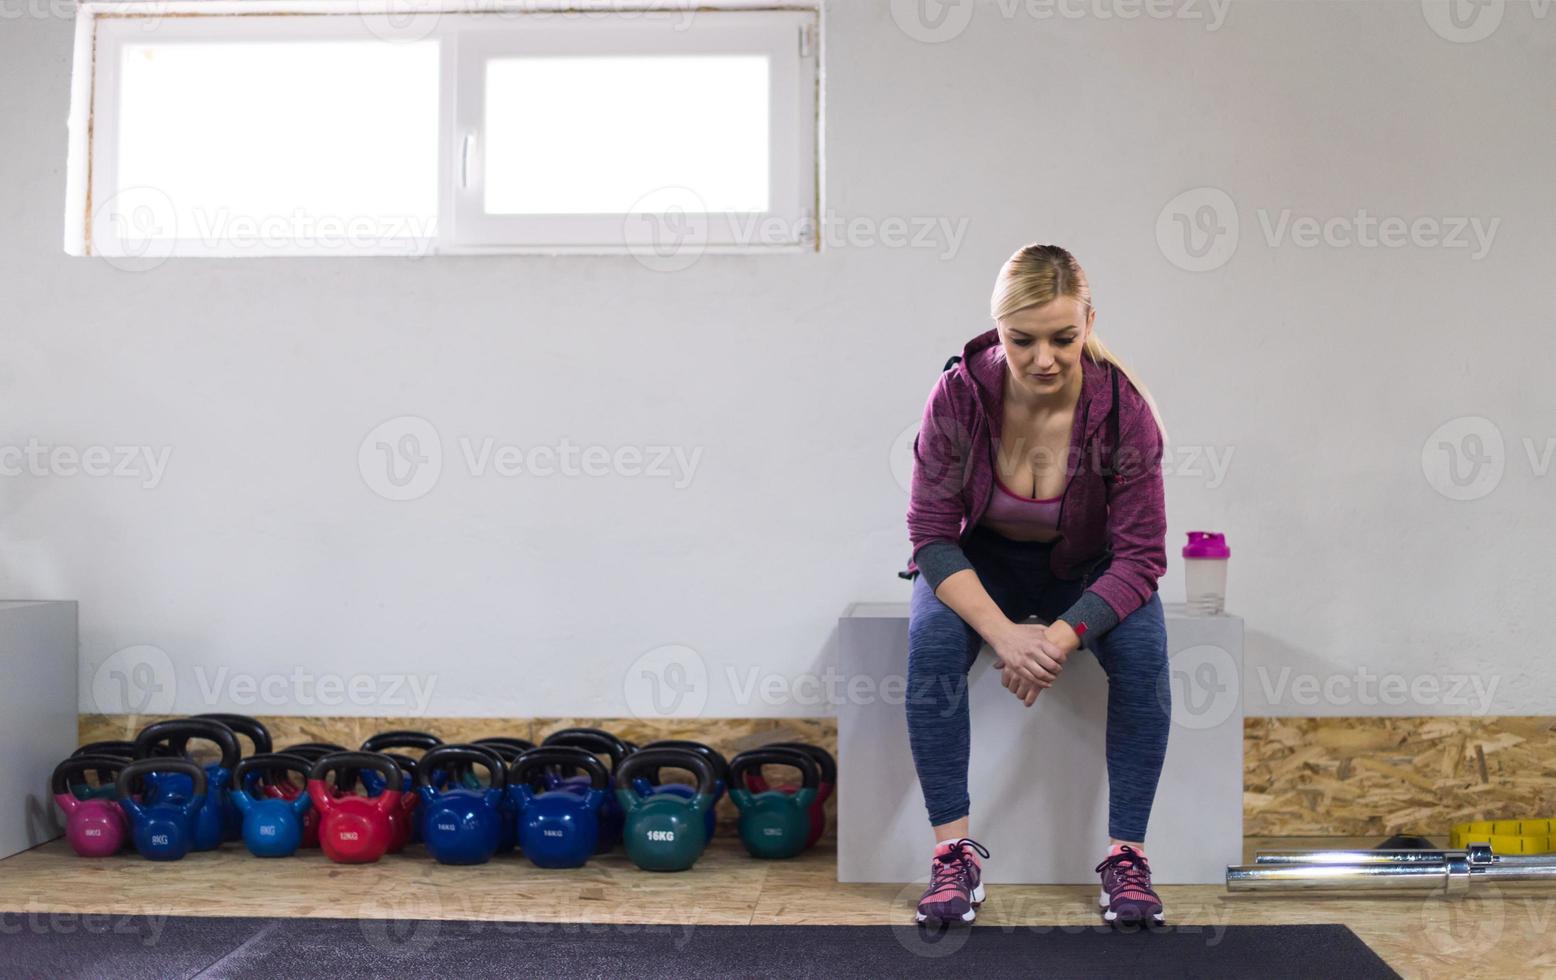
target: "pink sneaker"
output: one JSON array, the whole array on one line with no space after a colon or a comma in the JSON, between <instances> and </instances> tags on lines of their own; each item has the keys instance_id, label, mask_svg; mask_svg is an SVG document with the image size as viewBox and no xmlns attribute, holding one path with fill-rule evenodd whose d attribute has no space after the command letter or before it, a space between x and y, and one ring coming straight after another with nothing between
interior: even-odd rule
<instances>
[{"instance_id":1,"label":"pink sneaker","mask_svg":"<svg viewBox=\"0 0 1556 980\"><path fill-rule=\"evenodd\" d=\"M916 921L920 923L971 923L976 917L976 906L983 902L985 894L981 881L981 865L978 857L989 858L989 851L975 841L965 838L938 845L933 856L930 884L917 906Z\"/></svg>"},{"instance_id":2,"label":"pink sneaker","mask_svg":"<svg viewBox=\"0 0 1556 980\"><path fill-rule=\"evenodd\" d=\"M1105 922L1131 924L1150 922L1160 924L1164 922L1163 906L1151 885L1149 865L1144 854L1137 851L1130 845L1113 845L1108 856L1094 870L1101 873L1102 889L1099 902Z\"/></svg>"}]
</instances>

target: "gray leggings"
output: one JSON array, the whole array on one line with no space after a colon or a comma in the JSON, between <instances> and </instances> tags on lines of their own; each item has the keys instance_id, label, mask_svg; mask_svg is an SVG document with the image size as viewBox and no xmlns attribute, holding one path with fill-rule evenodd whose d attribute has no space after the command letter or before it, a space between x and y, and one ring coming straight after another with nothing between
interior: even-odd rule
<instances>
[{"instance_id":1,"label":"gray leggings","mask_svg":"<svg viewBox=\"0 0 1556 980\"><path fill-rule=\"evenodd\" d=\"M1083 646L1097 657L1109 680L1106 749L1109 784L1109 836L1118 840L1143 841L1167 746L1171 712L1165 620L1159 597L1155 592L1147 602L1098 639L1087 636ZM984 641L976 631L936 597L923 575L916 577L910 606L907 717L911 748L932 826L968 816L970 804L967 787L971 719L966 696L968 672ZM1051 623L1108 567L1106 561L1094 568L1086 581L1065 582L1054 577L1049 566L1052 544L1014 541L981 526L975 528L964 549L979 579L999 608L1015 623L1034 615Z\"/></svg>"}]
</instances>

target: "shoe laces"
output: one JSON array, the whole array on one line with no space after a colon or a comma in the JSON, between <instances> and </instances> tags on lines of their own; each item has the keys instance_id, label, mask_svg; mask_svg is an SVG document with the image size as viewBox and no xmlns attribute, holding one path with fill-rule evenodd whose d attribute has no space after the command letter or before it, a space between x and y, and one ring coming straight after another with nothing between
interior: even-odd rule
<instances>
[{"instance_id":1,"label":"shoe laces","mask_svg":"<svg viewBox=\"0 0 1556 980\"><path fill-rule=\"evenodd\" d=\"M1110 855L1095 867L1094 871L1101 873L1108 869L1114 869L1125 883L1148 889L1150 887L1149 868L1146 858L1129 845L1122 845L1118 853Z\"/></svg>"},{"instance_id":2,"label":"shoe laces","mask_svg":"<svg viewBox=\"0 0 1556 980\"><path fill-rule=\"evenodd\" d=\"M984 859L989 858L990 852L979 843L969 838L962 838L951 845L945 853L936 855L933 862L930 886L932 890L954 883L967 886L970 873L968 849L975 851Z\"/></svg>"}]
</instances>

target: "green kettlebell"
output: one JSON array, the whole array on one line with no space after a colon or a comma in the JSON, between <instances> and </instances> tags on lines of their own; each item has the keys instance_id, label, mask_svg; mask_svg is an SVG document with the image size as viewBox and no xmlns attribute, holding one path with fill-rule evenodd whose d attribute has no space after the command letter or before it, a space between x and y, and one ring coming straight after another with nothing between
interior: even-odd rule
<instances>
[{"instance_id":1,"label":"green kettlebell","mask_svg":"<svg viewBox=\"0 0 1556 980\"><path fill-rule=\"evenodd\" d=\"M809 809L816 798L820 781L820 768L810 755L798 749L773 746L750 750L739 754L729 764L729 796L740 811L739 835L748 852L755 858L778 859L793 857L805 849L811 829ZM781 765L798 769L802 776L802 787L793 794L774 789L753 793L747 788L746 775L753 770L759 774L762 765Z\"/></svg>"},{"instance_id":2,"label":"green kettlebell","mask_svg":"<svg viewBox=\"0 0 1556 980\"><path fill-rule=\"evenodd\" d=\"M693 866L706 845L705 812L714 805L715 771L706 758L692 750L672 748L642 749L626 757L614 773L616 797L625 812L623 843L627 854L640 869L652 871L682 871ZM691 798L669 792L657 792L641 797L633 785L633 776L650 774L662 767L692 772L697 778L696 794Z\"/></svg>"}]
</instances>

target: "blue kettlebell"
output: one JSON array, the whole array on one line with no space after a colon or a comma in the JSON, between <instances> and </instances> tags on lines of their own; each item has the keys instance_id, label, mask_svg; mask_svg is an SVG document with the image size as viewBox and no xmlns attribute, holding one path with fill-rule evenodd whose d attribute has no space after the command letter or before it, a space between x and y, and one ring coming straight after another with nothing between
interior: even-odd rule
<instances>
[{"instance_id":1,"label":"blue kettlebell","mask_svg":"<svg viewBox=\"0 0 1556 980\"><path fill-rule=\"evenodd\" d=\"M502 760L487 748L470 745L442 745L427 752L416 765L416 791L421 800L418 811L422 839L433 858L440 863L460 865L486 863L497 852L504 819L502 803L505 796L506 770ZM485 767L490 774L490 783L486 787L443 789L433 784L433 773L460 771L461 766Z\"/></svg>"},{"instance_id":2,"label":"blue kettlebell","mask_svg":"<svg viewBox=\"0 0 1556 980\"><path fill-rule=\"evenodd\" d=\"M535 744L523 739L498 736L474 740L471 744L494 751L506 766L511 766L514 761L525 752L535 748ZM511 794L505 792L499 808L502 822L497 853L501 854L513 851L517 843L517 807Z\"/></svg>"},{"instance_id":3,"label":"blue kettlebell","mask_svg":"<svg viewBox=\"0 0 1556 980\"><path fill-rule=\"evenodd\" d=\"M227 713L206 713L190 717L195 719L215 721L225 726L236 735L248 737L252 745L251 755L272 753L273 743L267 726L250 716ZM230 798L223 798L223 818L224 840L233 841L241 837L243 815ZM188 737L181 736L169 742L179 755L186 755ZM243 757L240 744L240 758Z\"/></svg>"},{"instance_id":4,"label":"blue kettlebell","mask_svg":"<svg viewBox=\"0 0 1556 980\"><path fill-rule=\"evenodd\" d=\"M165 861L181 859L192 849L201 813L206 809L207 779L205 771L194 763L184 759L158 758L130 762L119 772L115 784L119 804L129 822L132 842L142 856L151 860ZM149 785L156 774L187 776L191 792L186 796L175 796L155 801ZM144 777L147 789L141 800L134 799L132 784L137 777Z\"/></svg>"},{"instance_id":5,"label":"blue kettlebell","mask_svg":"<svg viewBox=\"0 0 1556 980\"><path fill-rule=\"evenodd\" d=\"M216 849L226 838L226 818L223 807L231 806L236 813L236 805L226 802L226 791L231 785L231 775L240 758L237 740L231 729L219 722L209 719L183 718L154 723L143 728L137 735L134 744L137 759L159 759L164 745L180 752L192 739L213 742L221 752L220 760L204 766L206 789L203 793L203 805L197 813L191 848L198 851ZM183 770L170 768L164 774L154 769L147 781L146 801L150 803L175 802L187 799L193 791L192 782Z\"/></svg>"},{"instance_id":6,"label":"blue kettlebell","mask_svg":"<svg viewBox=\"0 0 1556 980\"><path fill-rule=\"evenodd\" d=\"M650 871L681 871L692 867L706 846L705 814L713 805L714 768L705 756L693 750L669 748L646 748L629 757L617 771L615 792L625 812L623 840L626 853L639 868ZM662 767L686 769L697 777L697 788L690 799L678 792L658 792L645 797L639 795L633 784L636 774Z\"/></svg>"},{"instance_id":7,"label":"blue kettlebell","mask_svg":"<svg viewBox=\"0 0 1556 980\"><path fill-rule=\"evenodd\" d=\"M713 804L705 812L705 831L707 840L711 840L715 834L717 819L717 803L723 796L727 787L728 763L721 754L706 744L697 741L669 739L652 742L646 748L667 748L689 750L704 756L714 768L715 778L713 790L714 798ZM648 776L635 776L631 784L640 796L645 797L657 792L677 794L688 800L695 798L696 787L682 783L663 783L657 768L648 771Z\"/></svg>"},{"instance_id":8,"label":"blue kettlebell","mask_svg":"<svg viewBox=\"0 0 1556 980\"><path fill-rule=\"evenodd\" d=\"M257 754L241 761L235 769L233 775L236 786L229 791L229 796L243 817L241 836L250 853L257 857L287 857L295 853L302 841L304 817L311 805L309 795L304 791L289 799L259 796L259 785L267 773L298 772L307 777L312 764L307 758L282 753Z\"/></svg>"},{"instance_id":9,"label":"blue kettlebell","mask_svg":"<svg viewBox=\"0 0 1556 980\"><path fill-rule=\"evenodd\" d=\"M556 745L540 747L524 753L510 767L507 791L517 811L518 846L532 863L542 868L567 868L583 866L598 847L600 810L608 787L608 778L604 765L592 754L581 748ZM582 792L569 788L546 789L547 769L550 765L582 769L590 778L590 787Z\"/></svg>"},{"instance_id":10,"label":"blue kettlebell","mask_svg":"<svg viewBox=\"0 0 1556 980\"><path fill-rule=\"evenodd\" d=\"M542 746L562 746L580 748L596 755L609 756L610 766L607 775L607 786L613 785L615 772L629 753L625 743L611 733L596 728L566 728L548 735L542 742ZM621 841L624 812L614 794L608 791L604 796L600 816L600 833L595 853L606 853ZM588 775L568 775L559 772L548 774L546 778L547 789L567 788L583 794L593 783Z\"/></svg>"}]
</instances>

